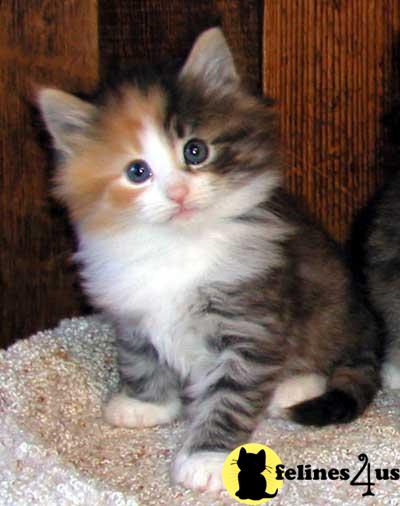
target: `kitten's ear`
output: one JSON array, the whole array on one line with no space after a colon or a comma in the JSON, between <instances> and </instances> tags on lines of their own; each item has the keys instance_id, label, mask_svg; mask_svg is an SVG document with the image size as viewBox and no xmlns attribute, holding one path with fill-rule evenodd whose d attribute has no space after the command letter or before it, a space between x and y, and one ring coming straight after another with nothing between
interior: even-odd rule
<instances>
[{"instance_id":1,"label":"kitten's ear","mask_svg":"<svg viewBox=\"0 0 400 506\"><path fill-rule=\"evenodd\" d=\"M245 448L243 446L240 450L239 457L240 458L248 454L247 453L247 452Z\"/></svg>"},{"instance_id":2,"label":"kitten's ear","mask_svg":"<svg viewBox=\"0 0 400 506\"><path fill-rule=\"evenodd\" d=\"M180 78L194 78L203 82L207 88L212 90L216 89L235 90L239 85L240 79L236 71L233 57L221 29L219 28L212 28L202 32L195 42L180 74Z\"/></svg>"},{"instance_id":3,"label":"kitten's ear","mask_svg":"<svg viewBox=\"0 0 400 506\"><path fill-rule=\"evenodd\" d=\"M40 88L37 93L37 102L46 126L54 140L55 146L64 156L71 156L74 152L75 148L85 139L88 129L92 122L97 110L95 106L72 95L56 89L48 88Z\"/></svg>"}]
</instances>

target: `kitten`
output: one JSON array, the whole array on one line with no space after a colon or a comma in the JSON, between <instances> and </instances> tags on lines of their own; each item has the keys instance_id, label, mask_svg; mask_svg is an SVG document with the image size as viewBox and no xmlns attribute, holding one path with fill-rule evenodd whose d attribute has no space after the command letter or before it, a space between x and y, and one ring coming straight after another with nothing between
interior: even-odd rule
<instances>
[{"instance_id":1,"label":"kitten","mask_svg":"<svg viewBox=\"0 0 400 506\"><path fill-rule=\"evenodd\" d=\"M399 225L400 219L400 174L397 174L383 190L374 207L374 215L367 243L366 254L367 265L366 272L368 289L371 301L383 325L385 336L385 354L382 374L385 387L400 389L400 229Z\"/></svg>"},{"instance_id":2,"label":"kitten","mask_svg":"<svg viewBox=\"0 0 400 506\"><path fill-rule=\"evenodd\" d=\"M215 27L200 35L178 76L166 83L162 77L146 83L127 82L96 105L57 90L44 88L38 95L39 107L61 157L56 176L56 195L67 205L79 239L77 258L82 265L83 285L93 304L102 309L115 322L122 389L104 407L105 420L118 427L146 427L170 422L180 416L184 404L190 421L187 437L171 468L174 481L192 489L218 490L222 488L221 468L228 452L247 441L266 409L272 416L287 416L298 422L319 426L350 421L363 412L377 390L379 374L375 351L376 334L373 321L356 296L350 276L333 244L296 209L282 188L282 172L274 116L264 104L247 93L241 85L231 53L221 31Z\"/></svg>"}]
</instances>

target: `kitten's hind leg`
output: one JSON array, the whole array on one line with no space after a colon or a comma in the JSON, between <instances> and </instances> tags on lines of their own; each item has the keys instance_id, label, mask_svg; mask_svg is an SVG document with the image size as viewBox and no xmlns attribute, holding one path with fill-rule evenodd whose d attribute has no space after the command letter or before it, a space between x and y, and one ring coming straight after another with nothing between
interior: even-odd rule
<instances>
[{"instance_id":1,"label":"kitten's hind leg","mask_svg":"<svg viewBox=\"0 0 400 506\"><path fill-rule=\"evenodd\" d=\"M272 417L283 417L287 416L287 408L313 398L319 397L325 393L327 388L327 377L316 373L305 373L294 375L284 380L278 385L273 394L268 407L268 415Z\"/></svg>"},{"instance_id":2,"label":"kitten's hind leg","mask_svg":"<svg viewBox=\"0 0 400 506\"><path fill-rule=\"evenodd\" d=\"M305 425L324 426L330 424L348 423L354 420L358 416L362 414L374 396L379 385L379 372L377 364L371 363L353 367L346 366L338 367L334 372L328 384L328 388L326 392L318 397L313 398L300 403L288 408L290 418L294 421Z\"/></svg>"},{"instance_id":3,"label":"kitten's hind leg","mask_svg":"<svg viewBox=\"0 0 400 506\"><path fill-rule=\"evenodd\" d=\"M117 341L121 382L121 391L113 396L103 408L103 418L112 425L120 427L148 427L167 423L177 418L180 414L182 405L179 396L179 384L178 379L174 372L167 366L159 363L157 352L151 343L142 335L128 330L119 335Z\"/></svg>"},{"instance_id":4,"label":"kitten's hind leg","mask_svg":"<svg viewBox=\"0 0 400 506\"><path fill-rule=\"evenodd\" d=\"M317 397L302 401L287 410L290 418L297 423L322 427L331 424L349 423L362 414L370 403L380 385L380 367L379 350L380 344L377 340L377 331L374 319L363 307L355 304L351 308L351 314L339 329L342 342L347 344L341 348L339 357L330 356L332 367L328 379L326 391ZM330 329L326 328L324 339L328 342L333 343L338 342L337 329L331 336L329 333Z\"/></svg>"}]
</instances>

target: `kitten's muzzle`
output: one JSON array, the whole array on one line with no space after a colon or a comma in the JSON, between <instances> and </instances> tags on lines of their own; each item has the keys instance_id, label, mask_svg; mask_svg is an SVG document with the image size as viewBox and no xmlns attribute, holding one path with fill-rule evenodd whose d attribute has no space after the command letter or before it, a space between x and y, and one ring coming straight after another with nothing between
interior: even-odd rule
<instances>
[{"instance_id":1,"label":"kitten's muzzle","mask_svg":"<svg viewBox=\"0 0 400 506\"><path fill-rule=\"evenodd\" d=\"M184 204L186 199L190 192L190 189L187 183L180 182L170 185L167 189L166 194L169 199L179 204L181 208L185 208Z\"/></svg>"}]
</instances>

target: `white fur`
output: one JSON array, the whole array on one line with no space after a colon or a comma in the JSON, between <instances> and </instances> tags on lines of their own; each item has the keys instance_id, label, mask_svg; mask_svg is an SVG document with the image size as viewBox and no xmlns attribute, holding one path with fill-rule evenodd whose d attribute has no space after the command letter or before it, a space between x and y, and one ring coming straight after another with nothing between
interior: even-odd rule
<instances>
[{"instance_id":1,"label":"white fur","mask_svg":"<svg viewBox=\"0 0 400 506\"><path fill-rule=\"evenodd\" d=\"M205 451L199 452L189 455L182 451L178 455L173 463L172 470L172 478L174 482L188 488L195 490L204 491L217 492L225 488L223 483L222 474L222 470L223 464L229 453L221 452L213 452Z\"/></svg>"},{"instance_id":2,"label":"white fur","mask_svg":"<svg viewBox=\"0 0 400 506\"><path fill-rule=\"evenodd\" d=\"M179 416L181 408L181 402L177 399L165 404L155 404L128 397L125 393L121 392L113 396L107 404L103 408L103 417L109 424L114 426L131 428L138 427L149 427L168 423L175 419Z\"/></svg>"},{"instance_id":3,"label":"white fur","mask_svg":"<svg viewBox=\"0 0 400 506\"><path fill-rule=\"evenodd\" d=\"M84 263L82 272L86 289L95 303L117 317L128 318L140 315L142 330L150 336L162 359L184 376L188 375L193 363L198 363L202 356L206 360L203 338L213 332L215 323L211 317L204 316L200 318L192 308L201 304L199 288L214 283L234 283L254 277L260 270L275 267L280 260L276 250L268 241L269 237L282 237L283 232L272 224L269 230L246 223L221 223L194 230L177 231L172 225L134 226L129 231L99 236L85 234L80 243L80 251L76 257ZM248 255L248 248L250 244L257 250Z\"/></svg>"},{"instance_id":4,"label":"white fur","mask_svg":"<svg viewBox=\"0 0 400 506\"><path fill-rule=\"evenodd\" d=\"M400 368L399 364L393 363L388 361L383 364L382 370L382 374L383 384L386 388L395 389L400 389Z\"/></svg>"},{"instance_id":5,"label":"white fur","mask_svg":"<svg viewBox=\"0 0 400 506\"><path fill-rule=\"evenodd\" d=\"M288 408L303 401L317 397L326 392L327 378L318 374L301 374L289 378L280 383L275 390L268 408L268 415L275 417L279 417L283 415L286 408Z\"/></svg>"}]
</instances>

